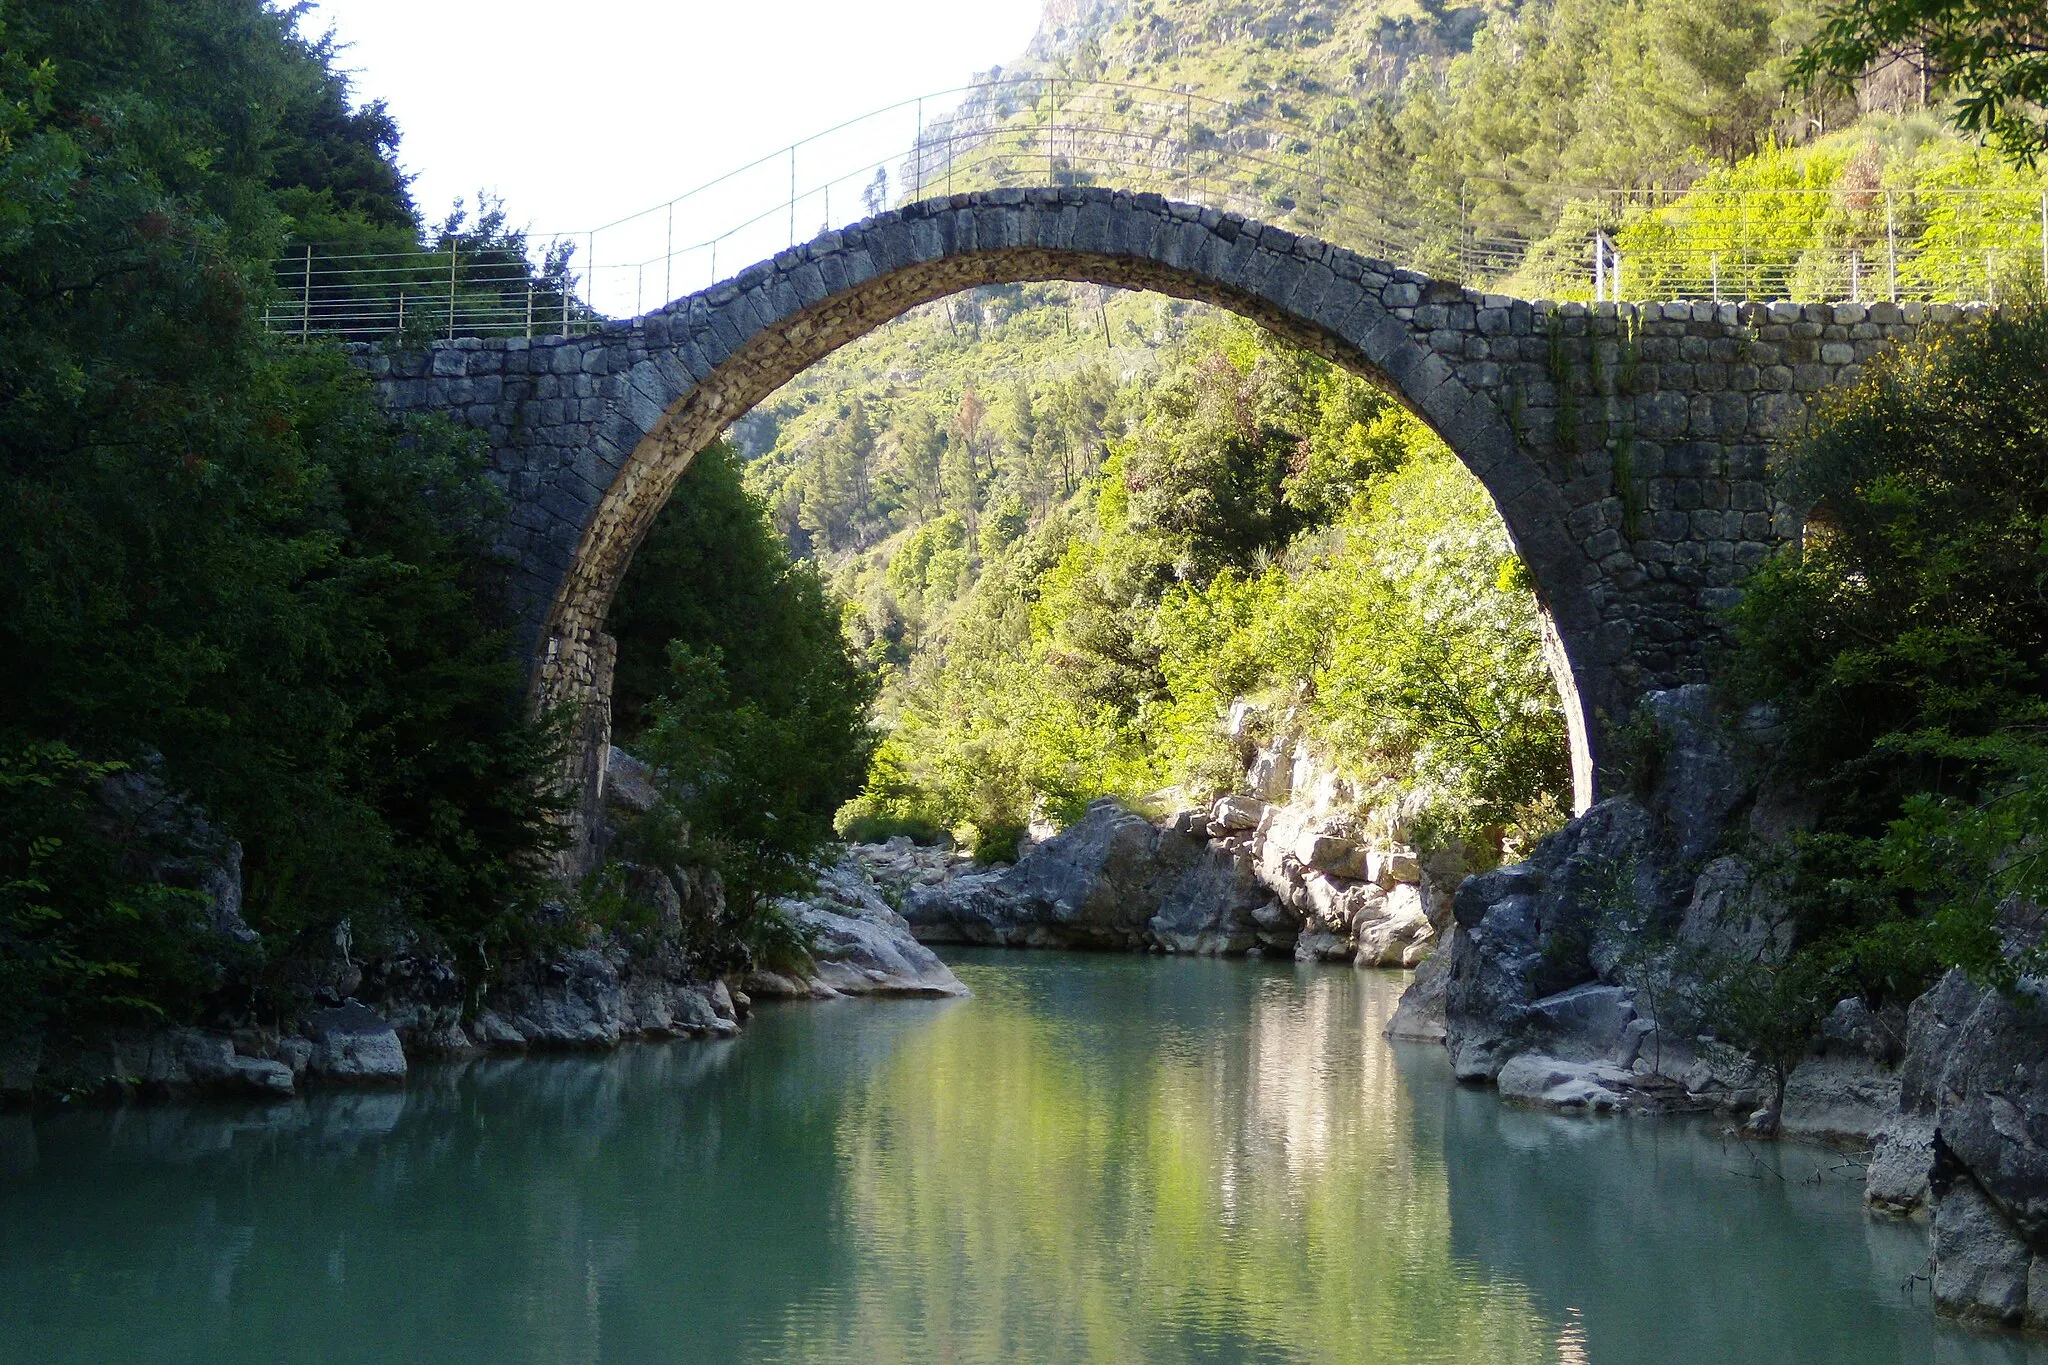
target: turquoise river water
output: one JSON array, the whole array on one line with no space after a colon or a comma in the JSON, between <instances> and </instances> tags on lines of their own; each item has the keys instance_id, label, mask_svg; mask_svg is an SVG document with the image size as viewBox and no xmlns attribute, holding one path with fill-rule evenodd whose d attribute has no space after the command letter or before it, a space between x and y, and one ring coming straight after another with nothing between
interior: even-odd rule
<instances>
[{"instance_id":1,"label":"turquoise river water","mask_svg":"<svg viewBox=\"0 0 2048 1365\"><path fill-rule=\"evenodd\" d=\"M402 1092L324 1094L274 1107L137 1109L0 1120L0 1362L759 1362L1256 1361L1267 1362L2048 1362L2048 1348L1936 1327L1927 1306L1924 1232L1865 1218L1856 1167L1832 1152L1742 1144L1702 1122L1568 1119L1519 1110L1452 1083L1440 1049L1381 1041L1402 977L1294 964L1024 953L958 953L966 1002L844 1002L762 1008L739 1040L424 1068Z\"/></svg>"}]
</instances>

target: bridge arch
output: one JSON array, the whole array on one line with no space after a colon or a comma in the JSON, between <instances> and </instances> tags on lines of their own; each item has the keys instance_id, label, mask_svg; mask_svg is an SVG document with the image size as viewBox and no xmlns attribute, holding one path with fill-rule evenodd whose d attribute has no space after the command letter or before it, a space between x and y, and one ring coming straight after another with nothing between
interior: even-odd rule
<instances>
[{"instance_id":1,"label":"bridge arch","mask_svg":"<svg viewBox=\"0 0 2048 1365\"><path fill-rule=\"evenodd\" d=\"M1466 304L1466 292L1283 231L1150 197L1056 190L995 192L916 204L817 240L637 321L651 355L629 370L633 406L606 436L625 457L579 529L575 551L549 602L536 658L542 696L596 703L609 689L609 643L600 636L605 614L637 546L693 457L736 419L821 358L916 306L980 284L1065 280L1152 291L1220 306L1381 385L1439 434L1488 489L1531 573L1552 635L1553 670L1571 717L1576 767L1590 779L1593 759L1584 707L1614 690L1598 645L1598 610L1587 589L1583 555L1568 535L1564 495L1523 450L1504 413L1428 344L1430 312ZM665 331L670 364L656 351Z\"/></svg>"},{"instance_id":2,"label":"bridge arch","mask_svg":"<svg viewBox=\"0 0 2048 1365\"><path fill-rule=\"evenodd\" d=\"M821 357L918 305L981 284L1067 280L1154 291L1222 306L1382 386L1444 439L1489 492L1533 578L1571 736L1577 808L1593 800L1602 731L1623 719L1643 690L1697 679L1717 609L1733 599L1739 578L1797 529L1797 517L1769 489L1768 442L1797 418L1809 393L1852 375L1879 347L1911 333L1922 319L1893 305L1536 304L1465 289L1229 213L1099 188L1006 189L926 200L825 235L645 316L585 337L448 341L427 354L371 357L388 405L454 413L485 431L512 503L512 592L539 702L581 705L585 795L601 799L613 652L602 623L635 549L695 454L745 412Z\"/></svg>"}]
</instances>

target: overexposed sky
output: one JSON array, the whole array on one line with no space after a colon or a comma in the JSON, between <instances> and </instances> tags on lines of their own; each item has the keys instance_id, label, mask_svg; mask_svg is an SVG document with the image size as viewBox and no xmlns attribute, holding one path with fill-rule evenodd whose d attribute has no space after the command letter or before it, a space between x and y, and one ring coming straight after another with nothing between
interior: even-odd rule
<instances>
[{"instance_id":1,"label":"overexposed sky","mask_svg":"<svg viewBox=\"0 0 2048 1365\"><path fill-rule=\"evenodd\" d=\"M309 35L333 26L359 99L385 98L403 130L401 155L423 212L437 222L456 195L502 194L512 221L545 234L583 231L670 198L753 159L871 109L949 87L1020 54L1036 26L1042 0L584 0L570 4L522 0L321 0L303 25ZM764 170L714 206L707 196L680 207L681 223L642 227L637 239L595 242L598 259L619 263L669 256L665 242L708 239L788 194L787 164ZM814 193L845 167L899 153L914 141L914 112L852 130L860 146L822 147L798 168L801 190ZM855 216L856 186L838 182L828 215L836 222ZM823 195L801 208L797 236L809 238L826 217ZM755 243L734 241L718 272L746 263L732 257Z\"/></svg>"}]
</instances>

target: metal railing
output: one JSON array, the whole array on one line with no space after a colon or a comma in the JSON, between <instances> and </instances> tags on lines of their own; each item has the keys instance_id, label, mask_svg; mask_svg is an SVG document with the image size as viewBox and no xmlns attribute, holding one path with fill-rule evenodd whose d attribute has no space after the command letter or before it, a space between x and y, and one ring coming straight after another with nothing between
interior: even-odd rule
<instances>
[{"instance_id":1,"label":"metal railing","mask_svg":"<svg viewBox=\"0 0 2048 1365\"><path fill-rule=\"evenodd\" d=\"M2048 285L2048 194L1986 190L1652 190L1488 183L1485 188L1551 204L1553 220L1600 225L1538 237L1473 211L1467 194L1419 200L1400 171L1349 143L1343 131L1318 131L1248 101L1230 102L1158 87L1033 76L978 84L878 109L739 167L666 202L591 229L531 234L556 265L545 274L501 244L377 254L306 245L278 262L269 326L284 335L370 338L573 333L641 313L814 235L901 203L952 192L1018 186L1101 185L1199 203L1316 235L1366 255L1471 284L1555 297L1992 299ZM924 110L950 97L958 106L929 122Z\"/></svg>"}]
</instances>

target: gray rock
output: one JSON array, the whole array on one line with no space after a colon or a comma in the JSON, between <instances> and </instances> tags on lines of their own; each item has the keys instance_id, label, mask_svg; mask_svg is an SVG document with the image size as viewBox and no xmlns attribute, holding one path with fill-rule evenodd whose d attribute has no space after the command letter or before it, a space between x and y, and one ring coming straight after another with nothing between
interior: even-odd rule
<instances>
[{"instance_id":1,"label":"gray rock","mask_svg":"<svg viewBox=\"0 0 2048 1365\"><path fill-rule=\"evenodd\" d=\"M1652 807L1664 818L1675 841L1678 861L1696 863L1720 842L1734 812L1754 797L1754 778L1746 772L1727 721L1718 713L1713 689L1707 684L1694 684L1646 695L1637 703L1656 733L1659 752Z\"/></svg>"},{"instance_id":2,"label":"gray rock","mask_svg":"<svg viewBox=\"0 0 2048 1365\"><path fill-rule=\"evenodd\" d=\"M793 921L811 939L815 978L836 993L964 996L969 992L931 950L916 940L907 921L887 904L863 869L850 858L823 873L816 894L780 903Z\"/></svg>"},{"instance_id":3,"label":"gray rock","mask_svg":"<svg viewBox=\"0 0 2048 1365\"><path fill-rule=\"evenodd\" d=\"M1350 940L1329 930L1317 927L1303 929L1297 938L1293 952L1296 961L1305 962L1321 961L1328 962L1354 960L1355 949Z\"/></svg>"},{"instance_id":4,"label":"gray rock","mask_svg":"<svg viewBox=\"0 0 2048 1365\"><path fill-rule=\"evenodd\" d=\"M1900 1086L1899 1074L1892 1068L1858 1053L1808 1057L1788 1077L1781 1123L1786 1134L1853 1147L1869 1147L1897 1109Z\"/></svg>"},{"instance_id":5,"label":"gray rock","mask_svg":"<svg viewBox=\"0 0 2048 1365\"><path fill-rule=\"evenodd\" d=\"M1447 954L1439 953L1426 958L1417 968L1411 984L1403 993L1384 1033L1389 1039L1442 1043L1446 1035L1444 1015L1449 976Z\"/></svg>"},{"instance_id":6,"label":"gray rock","mask_svg":"<svg viewBox=\"0 0 2048 1365\"><path fill-rule=\"evenodd\" d=\"M1621 1053L1629 1027L1638 1020L1634 994L1626 988L1591 982L1534 1002L1523 1017L1522 1024L1550 1050L1585 1060L1611 1057Z\"/></svg>"},{"instance_id":7,"label":"gray rock","mask_svg":"<svg viewBox=\"0 0 2048 1365\"><path fill-rule=\"evenodd\" d=\"M615 746L609 750L605 778L605 799L630 812L640 813L652 809L659 799L652 767Z\"/></svg>"},{"instance_id":8,"label":"gray rock","mask_svg":"<svg viewBox=\"0 0 2048 1365\"><path fill-rule=\"evenodd\" d=\"M1211 823L1227 830L1246 830L1256 828L1267 809L1266 804L1251 797L1230 794L1218 800L1210 815Z\"/></svg>"},{"instance_id":9,"label":"gray rock","mask_svg":"<svg viewBox=\"0 0 2048 1365\"><path fill-rule=\"evenodd\" d=\"M542 979L517 1002L511 1021L530 1046L581 1048L616 1046L627 1033L624 1017L625 1000L618 966L600 951L585 948L546 965Z\"/></svg>"},{"instance_id":10,"label":"gray rock","mask_svg":"<svg viewBox=\"0 0 2048 1365\"><path fill-rule=\"evenodd\" d=\"M309 1074L331 1081L362 1084L401 1083L407 1074L407 1061L398 1036L386 1019L360 1004L352 1004L315 1011L306 1018L304 1028L314 1047L307 1069Z\"/></svg>"},{"instance_id":11,"label":"gray rock","mask_svg":"<svg viewBox=\"0 0 2048 1365\"><path fill-rule=\"evenodd\" d=\"M1931 1177L1935 1161L1934 1142L1935 1130L1932 1115L1905 1115L1894 1113L1886 1117L1875 1137L1871 1159L1866 1171L1865 1202L1874 1210L1900 1218L1923 1211L1929 1203Z\"/></svg>"},{"instance_id":12,"label":"gray rock","mask_svg":"<svg viewBox=\"0 0 2048 1365\"><path fill-rule=\"evenodd\" d=\"M486 1010L475 1018L470 1030L476 1042L482 1047L497 1049L517 1049L526 1047L526 1037L509 1020L495 1010Z\"/></svg>"},{"instance_id":13,"label":"gray rock","mask_svg":"<svg viewBox=\"0 0 2048 1365\"><path fill-rule=\"evenodd\" d=\"M2024 1322L2028 1303L2029 1278L2033 1257L2025 1241L1989 1198L1966 1178L1946 1190L1935 1209L1932 1242L1934 1256L1933 1297L1937 1312L1968 1322L1989 1326L2018 1327Z\"/></svg>"},{"instance_id":14,"label":"gray rock","mask_svg":"<svg viewBox=\"0 0 2048 1365\"><path fill-rule=\"evenodd\" d=\"M238 1055L229 1036L195 1029L177 1029L169 1031L166 1042L173 1064L169 1070L160 1070L151 1078L167 1082L174 1087L185 1086L207 1093L229 1095L253 1095L277 1098L290 1097L296 1088L291 1067L276 1061Z\"/></svg>"},{"instance_id":15,"label":"gray rock","mask_svg":"<svg viewBox=\"0 0 2048 1365\"><path fill-rule=\"evenodd\" d=\"M1254 946L1292 947L1293 928L1258 918L1273 899L1250 860L1232 848L1171 829L1160 829L1112 800L1096 801L1081 820L1038 846L1007 870L954 875L936 884L908 887L902 911L914 935L926 942L1125 949L1160 947L1179 952L1242 952Z\"/></svg>"},{"instance_id":16,"label":"gray rock","mask_svg":"<svg viewBox=\"0 0 2048 1365\"><path fill-rule=\"evenodd\" d=\"M1627 1108L1636 1078L1625 1069L1603 1062L1575 1062L1531 1052L1514 1056L1501 1067L1496 1078L1502 1100L1561 1111L1612 1112Z\"/></svg>"}]
</instances>

